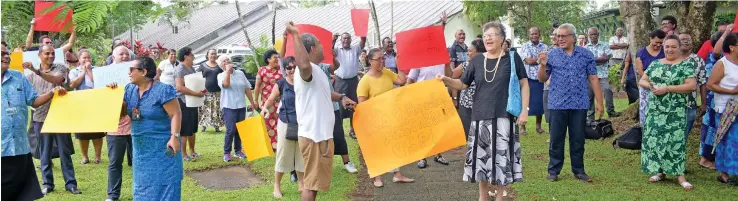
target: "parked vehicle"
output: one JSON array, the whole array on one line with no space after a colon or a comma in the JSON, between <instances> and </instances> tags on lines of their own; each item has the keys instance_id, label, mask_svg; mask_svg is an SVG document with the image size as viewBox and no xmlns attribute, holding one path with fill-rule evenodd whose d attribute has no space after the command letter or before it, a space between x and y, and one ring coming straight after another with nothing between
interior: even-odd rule
<instances>
[{"instance_id":1,"label":"parked vehicle","mask_svg":"<svg viewBox=\"0 0 738 201\"><path fill-rule=\"evenodd\" d=\"M231 54L227 54L230 58L236 69L237 70L241 70L246 76L252 87L252 90L255 85L256 81L256 76L257 75L248 73L243 67L243 63L247 62L252 55L235 53ZM196 54L193 62L194 66L199 66L207 61L205 54ZM222 53L218 53L219 55Z\"/></svg>"}]
</instances>

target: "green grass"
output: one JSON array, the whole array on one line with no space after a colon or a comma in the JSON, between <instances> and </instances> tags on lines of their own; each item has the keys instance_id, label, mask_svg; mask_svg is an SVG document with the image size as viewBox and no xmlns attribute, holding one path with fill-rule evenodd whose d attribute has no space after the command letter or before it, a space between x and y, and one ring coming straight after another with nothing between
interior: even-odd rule
<instances>
[{"instance_id":1,"label":"green grass","mask_svg":"<svg viewBox=\"0 0 738 201\"><path fill-rule=\"evenodd\" d=\"M696 187L691 192L686 192L676 181L676 177L667 175L667 180L654 184L649 184L647 179L651 176L641 172L640 151L636 151L621 149L613 149L611 145L613 138L608 138L602 141L594 140L587 140L585 146L585 170L594 179L594 183L588 184L574 180L571 172L568 141L565 152L566 160L561 172L559 181L554 183L546 181L548 160L548 134L539 135L535 133L535 117L531 117L527 125L528 135L521 137L524 182L516 183L512 186L517 193L517 200L735 200L738 196L738 188L718 183L715 178L715 171L702 168L698 165L699 157L698 153L699 135L694 132L689 137L687 149L687 180ZM623 110L627 105L627 99L616 99L616 110ZM548 125L544 123L544 129L548 129Z\"/></svg>"},{"instance_id":2,"label":"green grass","mask_svg":"<svg viewBox=\"0 0 738 201\"><path fill-rule=\"evenodd\" d=\"M210 132L198 133L197 138L196 151L204 156L196 161L183 163L185 171L203 170L236 165L243 165L248 166L263 179L264 184L247 189L223 191L208 190L198 185L194 179L186 176L182 184L182 200L212 200L216 201L235 200L273 200L272 194L274 178L274 157L264 158L249 163L235 158L229 163L224 162L222 149L224 141L224 132L216 133L209 129ZM83 165L80 164L81 158L78 141L74 139L76 154L72 156L79 189L84 193L80 195L72 195L64 190L64 182L59 165L59 159L53 159L55 191L46 196L42 200L61 200L65 201L80 200L105 200L107 193L107 167L108 161L106 145L103 144L102 163L98 164L91 163ZM343 168L340 156L334 158L333 176L330 192L319 193L318 200L348 200L350 194L356 187L357 174L347 173ZM132 167L127 166L124 161L123 170L123 181L121 193L121 200L132 200ZM282 178L282 192L285 196L282 200L299 200L296 183L290 183L288 174ZM358 158L358 145L356 141L346 136L351 160L360 171L366 171ZM94 160L94 153L90 144L90 158ZM39 165L40 160L34 160L34 164ZM40 171L36 171L41 183Z\"/></svg>"}]
</instances>

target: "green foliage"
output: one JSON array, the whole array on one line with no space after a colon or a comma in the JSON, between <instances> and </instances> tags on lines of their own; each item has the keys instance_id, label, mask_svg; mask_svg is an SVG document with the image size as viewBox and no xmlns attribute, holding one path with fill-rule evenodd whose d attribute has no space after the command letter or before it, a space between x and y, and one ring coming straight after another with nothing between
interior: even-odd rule
<instances>
[{"instance_id":1,"label":"green foliage","mask_svg":"<svg viewBox=\"0 0 738 201\"><path fill-rule=\"evenodd\" d=\"M620 80L622 73L623 67L622 69L622 64L617 63L611 66L608 71L609 71L609 73L608 80L614 93L620 91L621 86L620 81Z\"/></svg>"},{"instance_id":2,"label":"green foliage","mask_svg":"<svg viewBox=\"0 0 738 201\"><path fill-rule=\"evenodd\" d=\"M170 26L174 31L174 28L183 24L189 24L189 20L191 12L205 5L203 1L174 0L172 2L173 4L167 7L161 8L162 7L156 8L154 12L157 17L158 15L157 23L164 24Z\"/></svg>"},{"instance_id":3,"label":"green foliage","mask_svg":"<svg viewBox=\"0 0 738 201\"><path fill-rule=\"evenodd\" d=\"M725 23L726 24L732 24L735 18L735 13L731 12L726 12L728 13L719 13L715 14L714 19L714 23L713 30L717 31L717 24L721 22Z\"/></svg>"},{"instance_id":4,"label":"green foliage","mask_svg":"<svg viewBox=\"0 0 738 201\"><path fill-rule=\"evenodd\" d=\"M33 1L4 1L0 4L2 9L1 16L1 22L3 30L7 30L8 32L2 40L6 41L12 47L17 47L17 45L25 43L26 35L30 27L30 22L33 17L34 12L33 5Z\"/></svg>"},{"instance_id":5,"label":"green foliage","mask_svg":"<svg viewBox=\"0 0 738 201\"><path fill-rule=\"evenodd\" d=\"M338 1L336 0L305 0L303 1L299 1L299 7L304 8L318 7L327 5Z\"/></svg>"},{"instance_id":6,"label":"green foliage","mask_svg":"<svg viewBox=\"0 0 738 201\"><path fill-rule=\"evenodd\" d=\"M262 66L266 66L266 62L265 64L262 58L265 52L274 48L269 45L270 44L271 44L269 39L267 35L264 34L260 35L259 40L261 45L257 47L254 47L255 49L256 62L253 61L253 57L248 57L246 61L242 64L247 73L254 74L258 71L258 68Z\"/></svg>"},{"instance_id":7,"label":"green foliage","mask_svg":"<svg viewBox=\"0 0 738 201\"><path fill-rule=\"evenodd\" d=\"M570 23L576 25L580 24L583 13L583 8L586 2L580 1L464 1L465 15L467 18L476 24L482 25L487 22L499 19L504 16L510 18L512 22L510 25L515 31L515 37L519 38L521 43L528 41L528 29L531 27L539 27L541 32L541 41L550 41L550 34L546 34L551 31L553 26L554 20L558 20L559 24ZM508 17L509 10L512 15Z\"/></svg>"}]
</instances>

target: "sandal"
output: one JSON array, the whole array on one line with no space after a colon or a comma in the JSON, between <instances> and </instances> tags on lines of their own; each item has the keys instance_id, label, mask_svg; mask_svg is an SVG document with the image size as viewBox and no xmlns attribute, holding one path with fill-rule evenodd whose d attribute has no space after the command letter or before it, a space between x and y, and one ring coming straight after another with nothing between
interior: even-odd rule
<instances>
[{"instance_id":1,"label":"sandal","mask_svg":"<svg viewBox=\"0 0 738 201\"><path fill-rule=\"evenodd\" d=\"M649 179L649 183L654 183L662 181L664 178L665 177L659 176L659 174L656 175L652 176Z\"/></svg>"},{"instance_id":2,"label":"sandal","mask_svg":"<svg viewBox=\"0 0 738 201\"><path fill-rule=\"evenodd\" d=\"M715 166L713 165L715 164L711 165L706 165L702 163L699 163L700 166L704 168L706 168L712 170L716 170Z\"/></svg>"},{"instance_id":3,"label":"sandal","mask_svg":"<svg viewBox=\"0 0 738 201\"><path fill-rule=\"evenodd\" d=\"M414 179L406 178L401 179L395 178L393 176L393 182L396 183L413 183L415 180Z\"/></svg>"},{"instance_id":4,"label":"sandal","mask_svg":"<svg viewBox=\"0 0 738 201\"><path fill-rule=\"evenodd\" d=\"M373 183L374 187L379 188L383 187L383 184L381 180L374 180Z\"/></svg>"},{"instance_id":5,"label":"sandal","mask_svg":"<svg viewBox=\"0 0 738 201\"><path fill-rule=\"evenodd\" d=\"M539 134L546 133L544 132L546 131L541 128L537 128L536 130L538 134Z\"/></svg>"},{"instance_id":6,"label":"sandal","mask_svg":"<svg viewBox=\"0 0 738 201\"><path fill-rule=\"evenodd\" d=\"M690 183L685 181L685 182L680 183L680 184L685 190L689 191L693 189L694 187Z\"/></svg>"},{"instance_id":7,"label":"sandal","mask_svg":"<svg viewBox=\"0 0 738 201\"><path fill-rule=\"evenodd\" d=\"M492 197L496 197L496 190L494 191L488 191L489 196ZM507 197L508 195L507 191L505 189L503 192L503 197Z\"/></svg>"},{"instance_id":8,"label":"sandal","mask_svg":"<svg viewBox=\"0 0 738 201\"><path fill-rule=\"evenodd\" d=\"M89 162L89 160L87 159L83 159L81 162L81 164L88 164Z\"/></svg>"},{"instance_id":9,"label":"sandal","mask_svg":"<svg viewBox=\"0 0 738 201\"><path fill-rule=\"evenodd\" d=\"M101 162L101 160L100 159L96 159L95 162L95 164L100 164Z\"/></svg>"}]
</instances>

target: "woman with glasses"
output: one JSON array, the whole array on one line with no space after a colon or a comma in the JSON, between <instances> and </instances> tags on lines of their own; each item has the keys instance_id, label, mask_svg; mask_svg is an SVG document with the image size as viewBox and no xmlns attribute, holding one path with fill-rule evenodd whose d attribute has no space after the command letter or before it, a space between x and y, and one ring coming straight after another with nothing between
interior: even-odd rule
<instances>
[{"instance_id":1,"label":"woman with glasses","mask_svg":"<svg viewBox=\"0 0 738 201\"><path fill-rule=\"evenodd\" d=\"M236 125L236 123L245 120L246 116L246 97L248 99L251 109L256 110L256 105L252 97L251 85L242 71L235 69L233 64L227 55L222 55L217 60L217 64L225 71L217 75L217 84L221 89L220 98L220 108L222 111L226 129L226 133L224 141L224 155L223 159L226 163L231 161L231 153L232 147L237 158L242 159L246 157L242 149L242 145Z\"/></svg>"},{"instance_id":2,"label":"woman with glasses","mask_svg":"<svg viewBox=\"0 0 738 201\"><path fill-rule=\"evenodd\" d=\"M283 63L286 73L285 77L277 81L277 87L273 89L270 95L261 109L262 115L266 115L277 100L281 98L281 102L278 113L279 118L277 126L277 131L278 137L276 150L275 177L273 194L274 198L279 199L283 197L281 190L281 180L284 173L296 171L298 179L298 191L302 191L302 185L305 168L303 157L298 144L296 140L288 140L286 136L288 132L297 132L297 122L295 102L294 79L293 79L296 67L295 58L290 56L286 58ZM293 126L294 130L289 129Z\"/></svg>"},{"instance_id":3,"label":"woman with glasses","mask_svg":"<svg viewBox=\"0 0 738 201\"><path fill-rule=\"evenodd\" d=\"M489 22L483 26L485 53L471 58L469 65L460 79L454 79L441 75L437 75L437 79L441 80L448 86L454 89L460 90L468 88L473 82L476 86L475 95L472 106L472 115L463 177L463 181L479 182L479 200L486 200L488 196L488 185L493 184L496 192L504 192L506 187L512 183L522 181L522 168L519 135L514 129L516 124L524 126L527 120L529 91L527 80L527 74L521 57L514 51L512 55L505 51L505 28L500 22ZM518 119L506 111L508 100L508 89L510 85L511 73L515 73L519 79L521 91L521 100L522 109ZM496 200L502 200L504 193L496 193ZM515 68L511 65L515 61Z\"/></svg>"},{"instance_id":4,"label":"woman with glasses","mask_svg":"<svg viewBox=\"0 0 738 201\"><path fill-rule=\"evenodd\" d=\"M206 54L208 60L200 65L199 69L206 81L205 85L207 92L204 105L205 106L199 107L199 122L203 132L205 132L207 125L215 128L215 132L220 132L220 129L223 125L223 115L220 109L221 97L221 89L218 84L217 78L218 74L224 72L223 67L219 65L217 61L218 57L217 53L215 49L209 49Z\"/></svg>"},{"instance_id":5,"label":"woman with glasses","mask_svg":"<svg viewBox=\"0 0 738 201\"><path fill-rule=\"evenodd\" d=\"M261 100L261 107L266 104L266 100L270 95L278 80L282 79L283 75L280 71L280 68L278 60L280 54L274 50L268 50L264 55L264 61L267 65L259 68L257 74L256 85L255 83L256 100ZM272 147L277 147L277 133L276 129L278 118L276 113L271 112L264 116L268 134L271 140ZM278 104L274 104L269 111L277 111Z\"/></svg>"},{"instance_id":6,"label":"woman with glasses","mask_svg":"<svg viewBox=\"0 0 738 201\"><path fill-rule=\"evenodd\" d=\"M131 126L135 163L133 167L133 200L181 200L181 182L183 178L183 169L182 156L180 152L180 132L181 114L176 92L174 87L153 80L156 74L156 65L152 58L146 57L139 57L131 64L129 76L132 82L125 86L124 99L125 112L132 120ZM107 86L111 88L116 88L118 84L114 83Z\"/></svg>"},{"instance_id":7,"label":"woman with glasses","mask_svg":"<svg viewBox=\"0 0 738 201\"><path fill-rule=\"evenodd\" d=\"M71 66L78 66L69 72L69 80L70 88L77 90L85 90L94 88L94 83L92 71L92 59L91 53L87 50L79 50L79 59L72 53L67 55L67 63ZM99 164L101 160L102 138L105 138L105 133L85 133L81 134L75 134L75 138L80 141L80 148L82 152L82 159L81 164L85 164L89 163L88 150L90 140L93 142L93 146L95 153L95 164Z\"/></svg>"}]
</instances>

